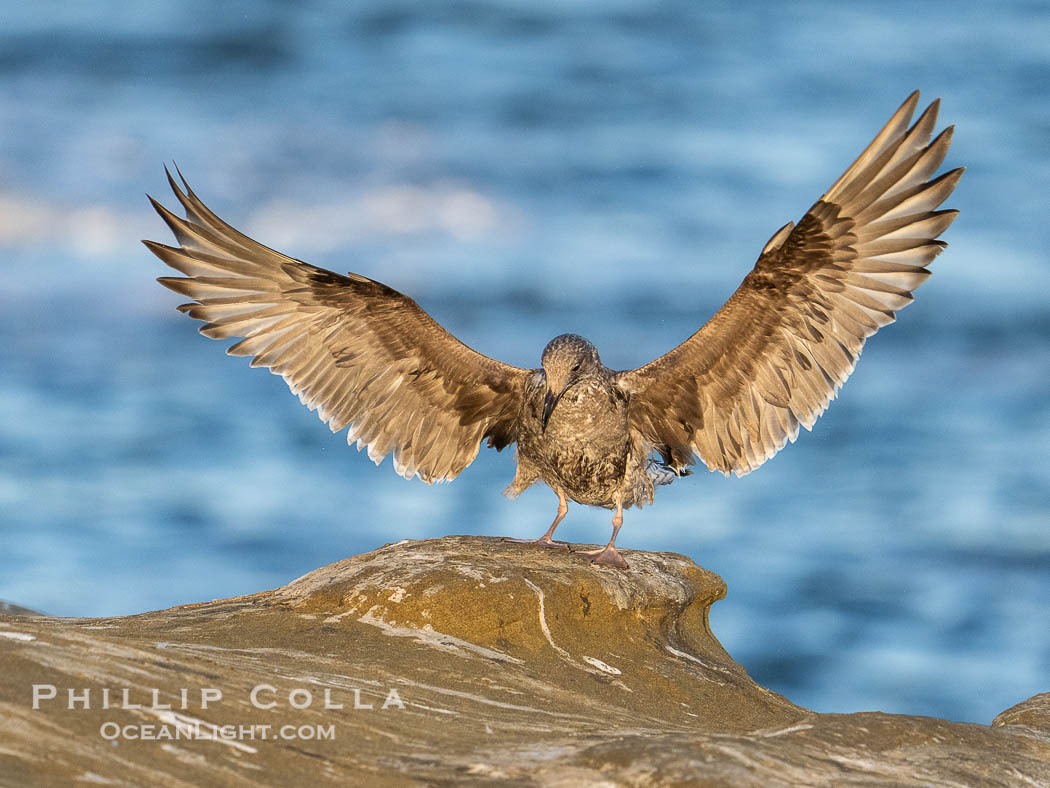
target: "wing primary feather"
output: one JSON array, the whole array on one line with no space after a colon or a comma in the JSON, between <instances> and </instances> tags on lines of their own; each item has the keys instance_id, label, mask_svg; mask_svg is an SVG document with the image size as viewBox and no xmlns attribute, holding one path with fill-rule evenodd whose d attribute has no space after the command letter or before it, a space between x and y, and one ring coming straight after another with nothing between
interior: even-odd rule
<instances>
[{"instance_id":1,"label":"wing primary feather","mask_svg":"<svg viewBox=\"0 0 1050 788\"><path fill-rule=\"evenodd\" d=\"M348 441L367 448L374 461L394 453L397 472L428 481L453 478L475 459L483 434L499 435L498 448L516 441L516 421L526 380L533 372L490 359L455 339L407 296L359 274L340 275L281 254L233 228L210 210L198 197L176 166L177 179L166 166L166 178L186 217L179 217L150 196L149 201L176 238L177 247L146 240L146 248L183 277L161 277L160 284L194 300L178 309L204 324L200 331L211 338L240 338L227 352L250 357L252 366L266 367L283 378L292 392L334 430L346 428Z\"/></svg>"},{"instance_id":2,"label":"wing primary feather","mask_svg":"<svg viewBox=\"0 0 1050 788\"><path fill-rule=\"evenodd\" d=\"M696 455L710 469L744 476L797 438L800 426L810 430L854 369L868 336L896 319L896 311L912 303L914 291L930 276L927 267L946 245L937 238L956 219L956 210L936 210L952 192L962 174L961 168L933 177L945 159L954 133L950 126L934 137L940 101L934 101L911 123L919 100L917 91L908 97L864 150L797 224L784 225L764 246L755 267L722 308L692 336L656 360L636 369L617 373L617 380L631 395L630 423L638 435L663 455L684 460ZM677 425L698 425L684 432Z\"/></svg>"}]
</instances>

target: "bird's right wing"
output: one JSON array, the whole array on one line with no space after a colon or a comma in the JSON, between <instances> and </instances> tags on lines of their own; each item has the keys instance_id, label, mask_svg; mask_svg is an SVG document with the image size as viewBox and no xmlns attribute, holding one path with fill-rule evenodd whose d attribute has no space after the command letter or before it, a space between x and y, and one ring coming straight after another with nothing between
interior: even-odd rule
<instances>
[{"instance_id":1,"label":"bird's right wing","mask_svg":"<svg viewBox=\"0 0 1050 788\"><path fill-rule=\"evenodd\" d=\"M852 371L866 338L895 319L895 312L911 303L913 291L928 277L927 266L946 244L936 239L953 221L958 211L936 210L952 191L962 173L960 168L930 180L946 155L951 139L951 127L930 142L939 104L935 100L909 129L919 95L913 92L855 162L796 225L789 223L769 240L754 267L725 305L695 334L667 354L638 369L618 373L618 383L631 394L631 426L675 468L681 469L698 455L710 469L742 475L755 469L797 436L800 424L809 430Z\"/></svg>"},{"instance_id":2,"label":"bird's right wing","mask_svg":"<svg viewBox=\"0 0 1050 788\"><path fill-rule=\"evenodd\" d=\"M226 352L253 357L252 366L263 366L282 376L292 391L335 432L349 427L348 442L364 447L377 465L391 452L396 471L407 479L417 475L427 483L455 478L476 456L484 437L498 450L515 441L517 419L528 371L493 360L469 348L446 331L410 298L380 283L353 273L343 276L281 254L236 231L208 209L183 180L184 193L169 174L169 182L187 217L181 219L151 198L155 208L176 236L179 248L145 240L146 246L168 265L187 276L159 278L166 287L196 300L179 308L205 324L199 331L210 338L244 337Z\"/></svg>"}]
</instances>

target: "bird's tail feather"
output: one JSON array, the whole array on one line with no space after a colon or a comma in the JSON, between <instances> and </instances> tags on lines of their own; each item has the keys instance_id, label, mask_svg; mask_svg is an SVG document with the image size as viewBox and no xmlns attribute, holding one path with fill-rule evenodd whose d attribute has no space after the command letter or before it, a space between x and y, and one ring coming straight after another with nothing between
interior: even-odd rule
<instances>
[{"instance_id":1,"label":"bird's tail feather","mask_svg":"<svg viewBox=\"0 0 1050 788\"><path fill-rule=\"evenodd\" d=\"M687 469L678 470L671 466L655 459L651 459L647 467L647 473L650 479L655 486L666 485L670 484L676 479L682 476L690 475L692 472Z\"/></svg>"}]
</instances>

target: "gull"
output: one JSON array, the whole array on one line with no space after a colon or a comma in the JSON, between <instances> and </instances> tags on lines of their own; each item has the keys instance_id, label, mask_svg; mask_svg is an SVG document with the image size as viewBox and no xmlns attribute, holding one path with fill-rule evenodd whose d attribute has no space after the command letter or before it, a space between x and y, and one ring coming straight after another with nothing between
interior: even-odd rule
<instances>
[{"instance_id":1,"label":"gull","mask_svg":"<svg viewBox=\"0 0 1050 788\"><path fill-rule=\"evenodd\" d=\"M398 474L430 483L455 479L475 458L483 442L498 450L516 443L516 477L504 492L512 498L541 480L558 496L557 516L535 545L568 548L553 537L570 501L614 510L611 540L599 550L577 551L598 565L628 568L615 543L625 508L653 503L655 487L687 474L698 458L709 470L742 476L754 470L815 423L854 368L867 337L893 321L930 273L927 267L946 245L939 238L959 212L938 209L962 176L962 167L934 177L949 150L952 126L932 138L940 103L936 99L911 123L920 94L910 95L856 160L797 223L787 222L765 243L752 270L717 313L677 347L636 369L617 371L605 367L591 341L574 334L557 335L542 351L539 368L525 369L489 358L456 339L406 295L358 273L338 274L277 252L237 231L206 207L181 176L167 179L186 216L180 217L149 197L179 246L143 241L158 258L184 276L159 278L159 283L193 300L178 309L204 323L199 332L213 339L240 338L226 351L281 376L303 403L378 465L389 455Z\"/></svg>"}]
</instances>

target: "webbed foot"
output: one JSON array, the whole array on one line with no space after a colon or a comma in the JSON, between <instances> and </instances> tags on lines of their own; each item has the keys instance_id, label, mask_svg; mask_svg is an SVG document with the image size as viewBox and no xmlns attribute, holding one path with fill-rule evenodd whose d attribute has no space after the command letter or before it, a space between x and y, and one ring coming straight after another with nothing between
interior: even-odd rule
<instances>
[{"instance_id":1,"label":"webbed foot","mask_svg":"<svg viewBox=\"0 0 1050 788\"><path fill-rule=\"evenodd\" d=\"M626 561L619 553L612 544L600 549L587 551L572 550L573 555L579 555L588 557L592 564L612 566L623 569L628 569L629 565Z\"/></svg>"},{"instance_id":2,"label":"webbed foot","mask_svg":"<svg viewBox=\"0 0 1050 788\"><path fill-rule=\"evenodd\" d=\"M563 549L569 549L569 543L564 541L554 540L546 535L537 539L524 539L505 537L500 538L502 542L525 544L533 544L548 548Z\"/></svg>"}]
</instances>

